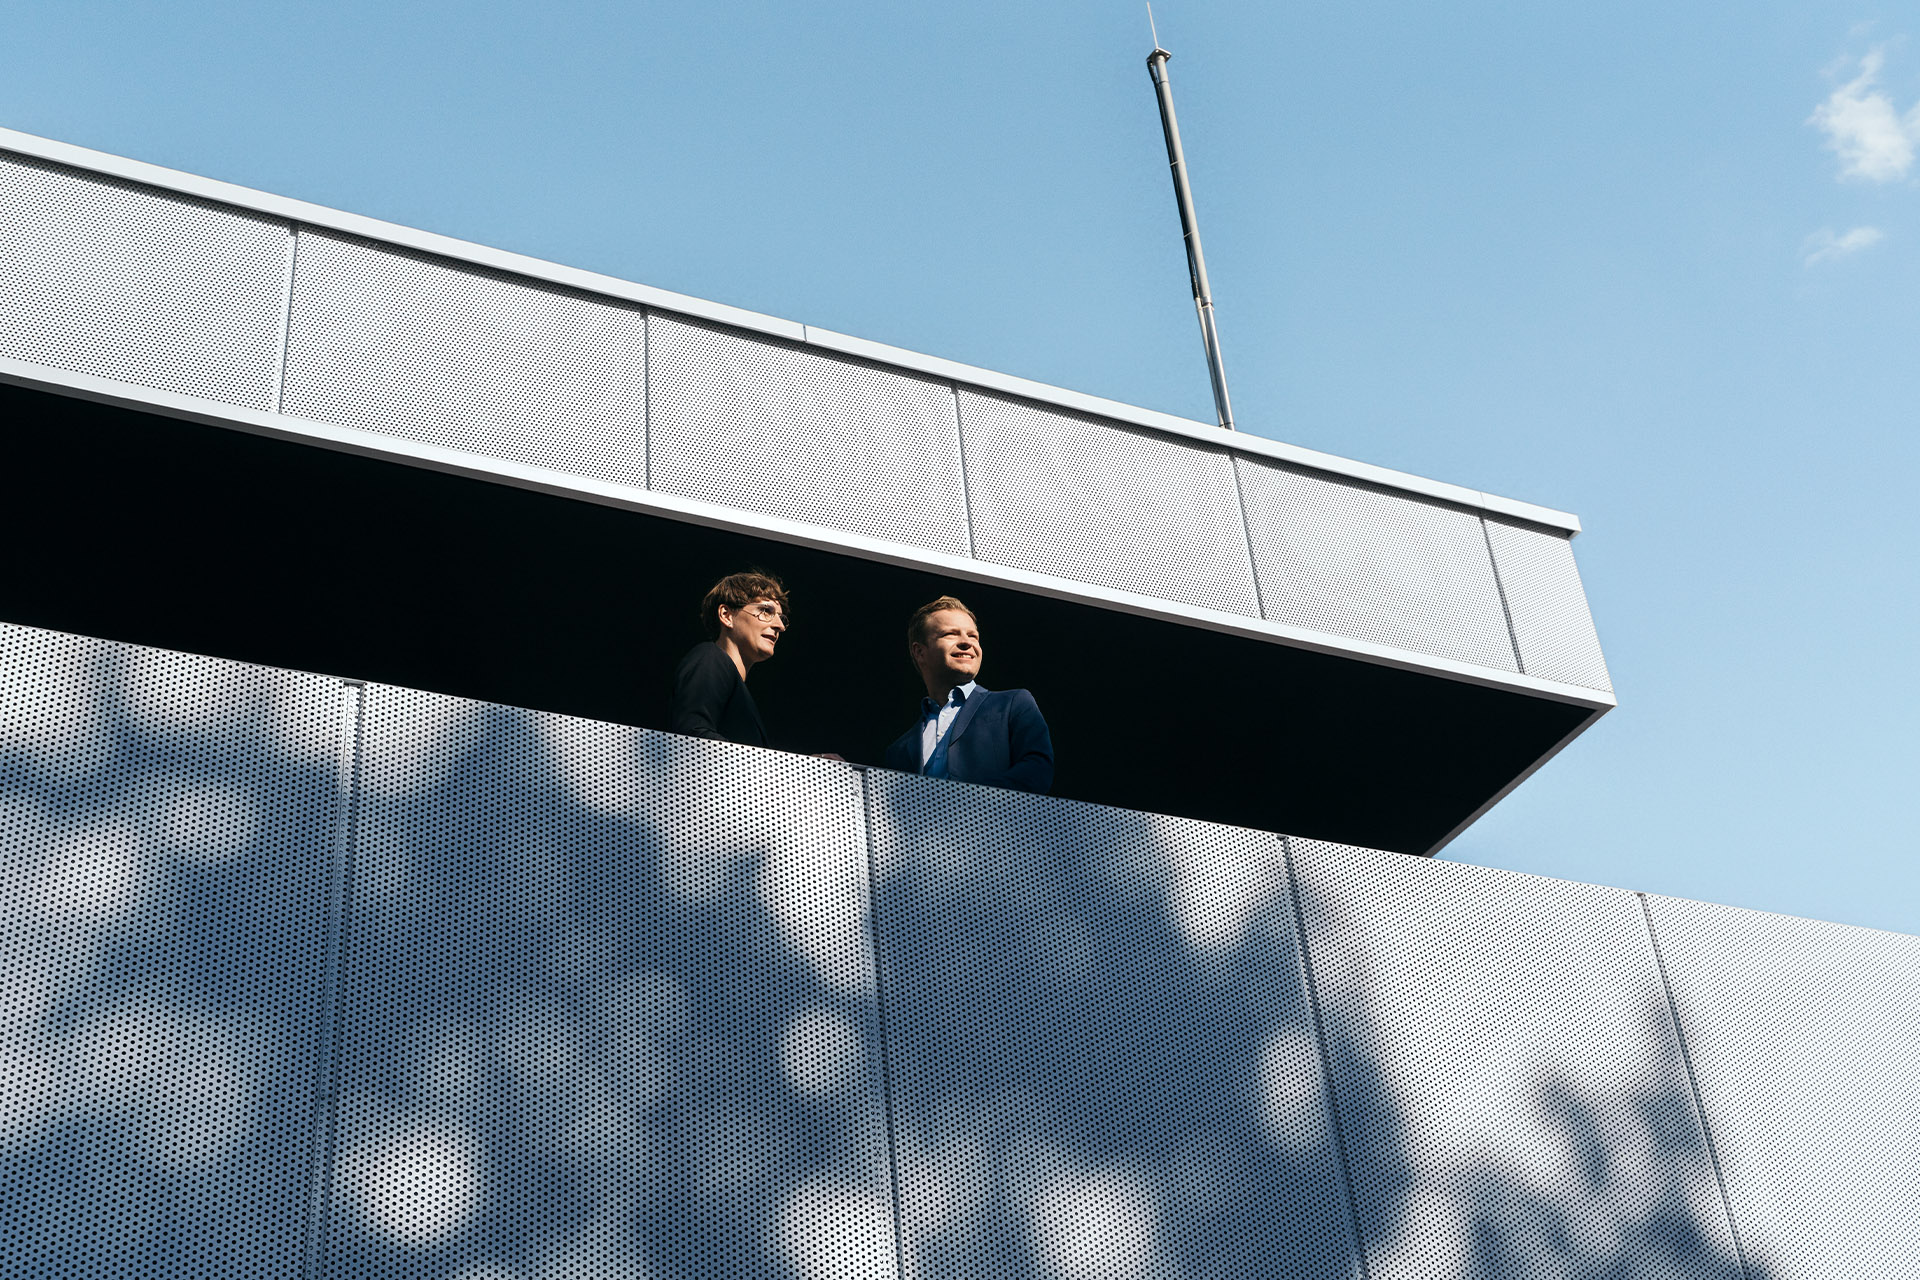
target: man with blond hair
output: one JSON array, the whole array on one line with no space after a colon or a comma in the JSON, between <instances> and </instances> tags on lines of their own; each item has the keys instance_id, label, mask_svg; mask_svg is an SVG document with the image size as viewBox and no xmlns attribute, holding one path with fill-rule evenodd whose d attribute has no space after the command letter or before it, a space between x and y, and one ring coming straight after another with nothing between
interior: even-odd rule
<instances>
[{"instance_id":1,"label":"man with blond hair","mask_svg":"<svg viewBox=\"0 0 1920 1280\"><path fill-rule=\"evenodd\" d=\"M915 610L908 623L909 656L927 689L919 721L888 748L885 763L890 768L936 777L1044 794L1051 788L1054 768L1051 735L1032 695L1025 689L990 691L977 682L983 652L977 618L959 599L944 595Z\"/></svg>"},{"instance_id":2,"label":"man with blond hair","mask_svg":"<svg viewBox=\"0 0 1920 1280\"><path fill-rule=\"evenodd\" d=\"M745 682L753 666L771 657L788 624L788 596L780 580L758 571L732 574L721 579L706 593L699 610L710 640L696 645L682 659L675 672L670 724L672 732L760 747L769 746L766 730Z\"/></svg>"}]
</instances>

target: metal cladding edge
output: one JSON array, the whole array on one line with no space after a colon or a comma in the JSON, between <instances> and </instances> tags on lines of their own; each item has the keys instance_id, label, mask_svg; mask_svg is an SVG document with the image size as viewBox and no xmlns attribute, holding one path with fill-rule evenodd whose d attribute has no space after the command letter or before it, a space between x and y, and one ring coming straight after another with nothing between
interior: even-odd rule
<instances>
[{"instance_id":1,"label":"metal cladding edge","mask_svg":"<svg viewBox=\"0 0 1920 1280\"><path fill-rule=\"evenodd\" d=\"M1218 426L1130 405L591 272L11 130L0 127L0 150L310 225L715 322L1120 422L1256 457L1262 457L1536 524L1572 538L1581 532L1581 520L1571 514L1239 432L1224 435Z\"/></svg>"},{"instance_id":2,"label":"metal cladding edge","mask_svg":"<svg viewBox=\"0 0 1920 1280\"><path fill-rule=\"evenodd\" d=\"M59 394L273 438L459 475L908 568L929 570L953 577L1492 688L1501 688L1602 713L1618 705L1609 693L1368 642L999 565L864 535L425 443L376 432L246 408L0 357L0 383Z\"/></svg>"}]
</instances>

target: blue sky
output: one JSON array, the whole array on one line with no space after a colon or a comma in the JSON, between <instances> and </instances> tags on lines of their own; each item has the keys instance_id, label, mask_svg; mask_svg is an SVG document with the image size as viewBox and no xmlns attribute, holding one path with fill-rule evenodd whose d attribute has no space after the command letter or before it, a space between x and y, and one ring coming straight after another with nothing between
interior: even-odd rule
<instances>
[{"instance_id":1,"label":"blue sky","mask_svg":"<svg viewBox=\"0 0 1920 1280\"><path fill-rule=\"evenodd\" d=\"M1163 1L1156 10L1182 117L1237 415L1250 432L1577 512L1588 527L1575 546L1622 705L1449 849L1459 860L1920 933L1920 664L1916 664L1920 345L1920 4L1505 4L1289 6ZM10 5L0 48L0 124L1192 417L1212 416L1145 60L1144 6L1127 2L932 6L588 3L46 3Z\"/></svg>"}]
</instances>

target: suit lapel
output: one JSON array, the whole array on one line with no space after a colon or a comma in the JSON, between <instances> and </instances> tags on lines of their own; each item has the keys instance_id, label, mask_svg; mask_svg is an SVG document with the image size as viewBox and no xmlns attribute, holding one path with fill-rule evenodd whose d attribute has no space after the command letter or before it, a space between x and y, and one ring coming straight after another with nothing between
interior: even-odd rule
<instances>
[{"instance_id":1,"label":"suit lapel","mask_svg":"<svg viewBox=\"0 0 1920 1280\"><path fill-rule=\"evenodd\" d=\"M984 697L989 691L985 687L976 685L974 693L966 699L949 730L947 740L949 753L970 722Z\"/></svg>"}]
</instances>

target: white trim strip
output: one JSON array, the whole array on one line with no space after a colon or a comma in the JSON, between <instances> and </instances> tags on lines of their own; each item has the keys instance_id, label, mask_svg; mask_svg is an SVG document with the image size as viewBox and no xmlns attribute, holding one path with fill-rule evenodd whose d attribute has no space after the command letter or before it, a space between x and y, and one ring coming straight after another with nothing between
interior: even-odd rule
<instances>
[{"instance_id":1,"label":"white trim strip","mask_svg":"<svg viewBox=\"0 0 1920 1280\"><path fill-rule=\"evenodd\" d=\"M1216 425L1183 418L607 276L6 129L0 127L0 149L309 225L720 323L1068 409L1258 457L1267 458L1527 521L1574 536L1582 527L1575 515L1240 432L1224 434Z\"/></svg>"},{"instance_id":2,"label":"white trim strip","mask_svg":"<svg viewBox=\"0 0 1920 1280\"><path fill-rule=\"evenodd\" d=\"M1599 710L1618 705L1612 694L1292 626L1101 587L778 517L357 429L246 408L0 357L1 382L522 488L855 557L1323 653Z\"/></svg>"}]
</instances>

